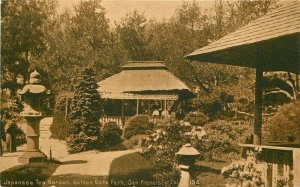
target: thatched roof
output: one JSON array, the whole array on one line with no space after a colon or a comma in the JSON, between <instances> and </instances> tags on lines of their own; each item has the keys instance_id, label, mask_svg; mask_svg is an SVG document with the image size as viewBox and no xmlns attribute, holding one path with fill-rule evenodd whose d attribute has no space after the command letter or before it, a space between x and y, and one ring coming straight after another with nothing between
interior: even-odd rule
<instances>
[{"instance_id":1,"label":"thatched roof","mask_svg":"<svg viewBox=\"0 0 300 187\"><path fill-rule=\"evenodd\" d=\"M192 94L189 88L180 80L170 72L168 70L166 66L160 62L156 61L141 61L129 63L123 66L121 72L110 77L98 83L99 87L98 90L102 98L121 99L165 99L176 100L177 96L184 97L191 97Z\"/></svg>"},{"instance_id":2,"label":"thatched roof","mask_svg":"<svg viewBox=\"0 0 300 187\"><path fill-rule=\"evenodd\" d=\"M300 1L293 1L291 2L284 2L282 6L276 9L232 33L204 47L197 50L186 56L189 59L198 61L218 63L242 66L258 68L258 67L265 71L288 71L298 73L300 73L300 55L299 51L300 45Z\"/></svg>"}]
</instances>

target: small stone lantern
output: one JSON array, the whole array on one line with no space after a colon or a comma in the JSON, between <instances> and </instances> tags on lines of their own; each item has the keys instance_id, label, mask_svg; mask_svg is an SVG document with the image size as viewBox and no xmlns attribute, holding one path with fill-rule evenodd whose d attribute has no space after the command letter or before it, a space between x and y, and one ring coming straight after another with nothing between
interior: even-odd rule
<instances>
[{"instance_id":1,"label":"small stone lantern","mask_svg":"<svg viewBox=\"0 0 300 187\"><path fill-rule=\"evenodd\" d=\"M42 101L46 96L47 91L45 87L40 84L40 77L39 72L35 71L30 74L29 84L25 85L23 89L19 92L24 102L24 110L21 112L21 116L27 120L27 134L26 132L27 140L27 149L25 153L19 157L19 162L23 163L27 163L39 161L43 161L47 159L46 155L39 150L39 140L40 132L39 128L40 122L42 118Z\"/></svg>"},{"instance_id":2,"label":"small stone lantern","mask_svg":"<svg viewBox=\"0 0 300 187\"><path fill-rule=\"evenodd\" d=\"M200 152L193 147L189 143L184 145L183 146L176 154L178 157L179 165L180 163L179 167L181 171L181 177L179 185L179 187L182 187L189 186L190 180L190 175L189 170L191 166L193 166L197 158L199 157L200 153Z\"/></svg>"}]
</instances>

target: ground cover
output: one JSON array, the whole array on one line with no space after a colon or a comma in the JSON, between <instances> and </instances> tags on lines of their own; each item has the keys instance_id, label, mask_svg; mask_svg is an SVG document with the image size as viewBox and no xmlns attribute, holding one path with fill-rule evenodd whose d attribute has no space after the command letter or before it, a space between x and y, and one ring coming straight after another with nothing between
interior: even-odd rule
<instances>
[{"instance_id":1,"label":"ground cover","mask_svg":"<svg viewBox=\"0 0 300 187\"><path fill-rule=\"evenodd\" d=\"M221 174L221 169L224 167L229 165L230 163L229 161L215 160L210 162L206 161L200 161L196 162L197 174L196 178L199 184L199 186L204 187L224 187L229 183L233 185L237 182L232 179L227 179L222 175Z\"/></svg>"},{"instance_id":2,"label":"ground cover","mask_svg":"<svg viewBox=\"0 0 300 187\"><path fill-rule=\"evenodd\" d=\"M155 183L155 179L153 177L156 168L148 161L138 153L131 153L117 158L112 162L109 173L109 180L111 184L109 185L114 186L126 185L137 186L155 186L154 181ZM149 183L153 183L152 185Z\"/></svg>"},{"instance_id":3,"label":"ground cover","mask_svg":"<svg viewBox=\"0 0 300 187\"><path fill-rule=\"evenodd\" d=\"M0 173L1 177L1 186L41 186L43 182L47 180L54 172L59 165L58 163L44 162L40 162L42 163L32 163L24 165L16 166L6 170Z\"/></svg>"}]
</instances>

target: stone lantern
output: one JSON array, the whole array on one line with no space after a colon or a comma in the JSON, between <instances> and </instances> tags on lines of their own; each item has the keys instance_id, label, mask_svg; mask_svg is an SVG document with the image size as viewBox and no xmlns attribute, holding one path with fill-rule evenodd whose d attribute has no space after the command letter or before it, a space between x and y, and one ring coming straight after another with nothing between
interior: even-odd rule
<instances>
[{"instance_id":1,"label":"stone lantern","mask_svg":"<svg viewBox=\"0 0 300 187\"><path fill-rule=\"evenodd\" d=\"M27 120L27 132L26 136L27 142L27 149L25 153L19 157L19 162L24 163L34 162L39 161L43 161L47 159L46 155L39 150L39 138L40 134L39 125L42 118L42 102L44 98L45 98L47 94L47 90L44 86L40 84L40 77L39 72L35 71L30 74L29 84L25 85L23 89L19 92L24 102L24 109L21 113L21 116Z\"/></svg>"},{"instance_id":2,"label":"stone lantern","mask_svg":"<svg viewBox=\"0 0 300 187\"><path fill-rule=\"evenodd\" d=\"M189 143L184 145L183 146L176 154L178 158L179 166L181 173L181 177L179 185L179 187L182 187L189 186L190 182L190 175L189 170L191 166L193 166L197 158L199 157L200 153L200 152L193 147Z\"/></svg>"}]
</instances>

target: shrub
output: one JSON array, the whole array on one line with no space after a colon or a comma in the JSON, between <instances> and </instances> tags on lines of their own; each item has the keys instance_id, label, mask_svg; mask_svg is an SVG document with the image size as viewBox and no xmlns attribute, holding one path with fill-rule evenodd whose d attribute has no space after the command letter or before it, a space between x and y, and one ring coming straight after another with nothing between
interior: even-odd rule
<instances>
[{"instance_id":1,"label":"shrub","mask_svg":"<svg viewBox=\"0 0 300 187\"><path fill-rule=\"evenodd\" d=\"M102 142L107 146L114 146L120 143L121 141L122 130L120 128L116 122L109 122L105 124L102 129Z\"/></svg>"},{"instance_id":2,"label":"shrub","mask_svg":"<svg viewBox=\"0 0 300 187\"><path fill-rule=\"evenodd\" d=\"M71 129L72 125L69 119L65 117L65 116L64 112L59 111L55 111L53 115L53 123L50 127L51 134L51 138L53 138L61 140L66 140L66 139L69 135L70 127Z\"/></svg>"},{"instance_id":3,"label":"shrub","mask_svg":"<svg viewBox=\"0 0 300 187\"><path fill-rule=\"evenodd\" d=\"M153 124L149 122L149 117L146 115L138 115L131 117L126 124L124 128L124 138L127 139L128 139L135 135L140 134L145 134L150 130L153 128Z\"/></svg>"},{"instance_id":4,"label":"shrub","mask_svg":"<svg viewBox=\"0 0 300 187\"><path fill-rule=\"evenodd\" d=\"M139 144L140 139L143 139L143 141L146 137L146 135L139 134L137 135L132 136L130 139L125 139L122 143L122 145L128 149L132 149L133 148Z\"/></svg>"},{"instance_id":5,"label":"shrub","mask_svg":"<svg viewBox=\"0 0 300 187\"><path fill-rule=\"evenodd\" d=\"M74 97L74 101L71 106L70 120L72 120L72 125L69 136L67 140L68 150L69 153L74 153L79 152L86 151L99 148L101 144L100 130L100 126L99 119L102 111L101 100L99 94L97 90L98 85L97 85L94 74L90 68L85 68L75 88Z\"/></svg>"},{"instance_id":6,"label":"shrub","mask_svg":"<svg viewBox=\"0 0 300 187\"><path fill-rule=\"evenodd\" d=\"M286 141L290 138L291 139L298 139L299 141L300 129L300 102L299 100L284 106L279 109L279 110L271 120L267 123L266 128L264 131L266 139L266 141Z\"/></svg>"},{"instance_id":7,"label":"shrub","mask_svg":"<svg viewBox=\"0 0 300 187\"><path fill-rule=\"evenodd\" d=\"M185 134L191 129L189 127L182 125L177 121L173 121L168 124L163 125L158 128L150 135L148 137L146 141L147 148L143 151L143 155L148 159L153 162L158 169L159 169L154 176L158 180L162 180L167 183L169 183L172 181L179 181L180 177L180 172L176 169L177 161L176 154L179 150L188 140L188 135Z\"/></svg>"},{"instance_id":8,"label":"shrub","mask_svg":"<svg viewBox=\"0 0 300 187\"><path fill-rule=\"evenodd\" d=\"M210 161L216 158L226 158L230 159L238 157L241 150L237 143L241 143L245 141L247 137L251 135L251 130L250 125L246 124L237 124L230 121L219 120L207 124L203 127L207 135L199 139L194 140L194 145L200 152L204 153L205 158Z\"/></svg>"},{"instance_id":9,"label":"shrub","mask_svg":"<svg viewBox=\"0 0 300 187\"><path fill-rule=\"evenodd\" d=\"M156 180L153 178L153 174L158 169L154 167L152 163L147 160L138 153L131 153L119 157L113 160L110 166L109 174L108 179L111 182L109 186L123 186L121 185L129 186L159 186L157 185L145 184L141 181L147 181L151 182ZM118 181L124 181L123 185ZM129 184L130 181L134 183ZM137 181L138 182L133 182L133 181Z\"/></svg>"},{"instance_id":10,"label":"shrub","mask_svg":"<svg viewBox=\"0 0 300 187\"><path fill-rule=\"evenodd\" d=\"M241 184L241 186L264 186L264 182L262 176L262 175L264 168L264 163L257 161L253 152L252 155L248 155L247 160L244 159L232 162L229 166L225 167L222 168L222 175L226 177L227 178L229 177L235 179L239 179Z\"/></svg>"},{"instance_id":11,"label":"shrub","mask_svg":"<svg viewBox=\"0 0 300 187\"><path fill-rule=\"evenodd\" d=\"M209 119L204 113L200 112L196 112L198 113L191 113L186 116L185 121L187 121L191 123L191 125L200 126L202 126L206 124L206 122L207 124Z\"/></svg>"}]
</instances>

